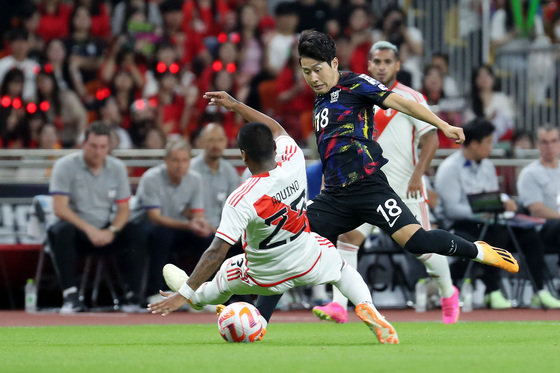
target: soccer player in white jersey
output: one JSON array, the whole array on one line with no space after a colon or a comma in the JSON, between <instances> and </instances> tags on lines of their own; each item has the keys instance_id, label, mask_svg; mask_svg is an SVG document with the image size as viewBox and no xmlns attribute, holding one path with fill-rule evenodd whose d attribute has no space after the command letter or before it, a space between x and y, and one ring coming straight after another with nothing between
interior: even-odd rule
<instances>
[{"instance_id":1,"label":"soccer player in white jersey","mask_svg":"<svg viewBox=\"0 0 560 373\"><path fill-rule=\"evenodd\" d=\"M436 127L406 114L389 108L385 110L376 106L374 118L375 128L373 133L374 139L382 146L384 155L390 161L382 168L391 186L426 230L430 230L426 189L421 177L428 168L438 146ZM400 69L399 54L398 48L394 44L381 40L372 46L369 53L368 70L371 76L382 83L394 92L427 107L426 99L420 93L397 81L397 73ZM436 254L423 254L416 257L426 266L427 272L437 282L440 291L443 323L454 323L458 320L460 308L457 288L452 284L447 257ZM353 231L340 235L337 244L339 252L349 265L357 267L358 248L372 232L374 228L372 225L365 223ZM337 289L333 287L333 302L314 308L314 312L318 317L337 322L345 322L347 318L347 299Z\"/></svg>"},{"instance_id":2,"label":"soccer player in white jersey","mask_svg":"<svg viewBox=\"0 0 560 373\"><path fill-rule=\"evenodd\" d=\"M228 197L222 213L221 221L213 241L200 260L189 278L181 269L169 264L164 267L163 273L167 283L176 293L162 293L167 299L147 306L149 311L166 315L188 302L196 308L208 304L224 303L234 294L254 294L265 295L280 294L296 286L330 283L334 285L356 305L356 313L375 334L380 343L395 344L399 342L396 331L377 310L373 304L370 291L357 271L345 263L332 243L310 230L306 210L306 181L305 159L302 151L295 142L276 121L236 100L224 92L207 92L203 97L210 100L210 105L222 106L241 115L248 123L239 130L238 142L243 160L252 173L252 177L246 181ZM224 261L229 248L241 238L245 254L241 254ZM206 282L217 269L218 271L212 281Z\"/></svg>"}]
</instances>

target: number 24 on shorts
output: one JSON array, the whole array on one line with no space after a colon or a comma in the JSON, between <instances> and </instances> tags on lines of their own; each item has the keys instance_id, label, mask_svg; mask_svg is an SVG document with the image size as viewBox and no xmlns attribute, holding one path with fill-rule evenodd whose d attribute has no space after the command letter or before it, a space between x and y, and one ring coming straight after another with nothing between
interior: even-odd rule
<instances>
[{"instance_id":1,"label":"number 24 on shorts","mask_svg":"<svg viewBox=\"0 0 560 373\"><path fill-rule=\"evenodd\" d=\"M379 204L376 211L382 215L387 222L390 228L392 228L402 212L402 210L397 204L395 199L392 198L385 201L384 205Z\"/></svg>"}]
</instances>

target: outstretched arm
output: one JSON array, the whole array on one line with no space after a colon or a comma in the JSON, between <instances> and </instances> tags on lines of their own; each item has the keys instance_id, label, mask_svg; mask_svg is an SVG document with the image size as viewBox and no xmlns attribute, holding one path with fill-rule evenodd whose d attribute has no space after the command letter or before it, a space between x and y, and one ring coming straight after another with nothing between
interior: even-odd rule
<instances>
[{"instance_id":1,"label":"outstretched arm","mask_svg":"<svg viewBox=\"0 0 560 373\"><path fill-rule=\"evenodd\" d=\"M203 97L210 100L208 105L217 106L221 106L227 109L227 110L235 112L242 116L247 122L261 122L268 126L272 133L274 139L280 136L288 134L280 124L272 118L252 108L237 100L224 91L218 92L206 92Z\"/></svg>"},{"instance_id":2,"label":"outstretched arm","mask_svg":"<svg viewBox=\"0 0 560 373\"><path fill-rule=\"evenodd\" d=\"M465 139L462 128L458 127L452 126L440 118L428 109L425 107L412 100L407 99L397 94L391 94L383 101L383 105L419 119L433 125L442 131L446 137L453 139L459 144L463 143Z\"/></svg>"},{"instance_id":3,"label":"outstretched arm","mask_svg":"<svg viewBox=\"0 0 560 373\"><path fill-rule=\"evenodd\" d=\"M217 271L225 258L231 245L219 238L215 237L211 244L201 257L194 270L187 282L181 286L178 292L173 293L160 291L160 294L166 298L159 302L148 305L148 310L155 314L161 314L164 316L178 309L188 301L193 307L197 307L195 296L195 291Z\"/></svg>"}]
</instances>

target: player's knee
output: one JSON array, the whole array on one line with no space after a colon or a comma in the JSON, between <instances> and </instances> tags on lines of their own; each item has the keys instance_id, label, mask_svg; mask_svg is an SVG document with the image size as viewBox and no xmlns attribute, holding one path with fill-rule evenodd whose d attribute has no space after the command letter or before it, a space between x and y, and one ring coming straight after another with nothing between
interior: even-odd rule
<instances>
[{"instance_id":1,"label":"player's knee","mask_svg":"<svg viewBox=\"0 0 560 373\"><path fill-rule=\"evenodd\" d=\"M427 252L426 250L427 244L430 238L427 231L422 228L420 228L412 235L406 243L404 247L407 251L417 255L425 254Z\"/></svg>"}]
</instances>

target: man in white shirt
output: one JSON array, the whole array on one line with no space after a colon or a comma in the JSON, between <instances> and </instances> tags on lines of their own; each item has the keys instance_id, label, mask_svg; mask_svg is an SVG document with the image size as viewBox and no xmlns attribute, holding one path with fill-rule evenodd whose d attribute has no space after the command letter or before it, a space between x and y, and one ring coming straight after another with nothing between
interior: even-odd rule
<instances>
[{"instance_id":1,"label":"man in white shirt","mask_svg":"<svg viewBox=\"0 0 560 373\"><path fill-rule=\"evenodd\" d=\"M390 160L383 168L390 185L413 213L424 229L430 230L426 189L421 178L428 168L438 146L436 127L393 109L384 109L376 106L374 118L375 127L374 136L383 149L383 155ZM427 107L426 101L420 93L404 85L396 80L397 73L400 69L399 52L394 44L381 40L372 46L369 54L368 69L371 76L398 94L415 101ZM437 254L424 254L417 257L425 264L428 273L438 284L441 296L442 318L444 323L455 323L459 316L458 290L452 284L447 258ZM337 247L341 255L350 265L357 267L357 256L359 247L372 232L374 227L367 223L350 232L339 236ZM333 287L333 302L314 308L314 312L318 317L343 324L347 319L347 300L337 289Z\"/></svg>"},{"instance_id":2,"label":"man in white shirt","mask_svg":"<svg viewBox=\"0 0 560 373\"><path fill-rule=\"evenodd\" d=\"M146 292L150 300L163 287L163 280L161 276L161 267L170 260L171 254L179 249L187 252L187 258L194 264L212 239L213 229L205 218L204 201L204 189L200 175L190 169L190 157L191 147L185 140L180 139L170 141L166 147L165 163L151 168L141 176L136 194L137 206L134 212L134 220L144 222L148 233L149 273Z\"/></svg>"},{"instance_id":3,"label":"man in white shirt","mask_svg":"<svg viewBox=\"0 0 560 373\"><path fill-rule=\"evenodd\" d=\"M271 118L239 102L223 92L207 92L204 97L210 100L210 105L220 105L241 115L248 123L239 131L238 140L242 158L253 175L228 197L215 238L197 265L190 278L181 270L171 265L164 267L164 276L168 284L176 293L161 293L168 299L148 306L149 311L166 315L188 302L195 307L225 302L234 294L280 294L296 286L329 283L336 285L356 306L356 313L375 334L380 343L395 344L399 342L396 331L374 307L368 287L356 270L345 263L333 245L326 239L310 231L306 210L306 180L305 159L302 151L279 124ZM245 253L228 259L219 267L230 248L240 237ZM205 282L217 269L217 274L211 282Z\"/></svg>"},{"instance_id":4,"label":"man in white shirt","mask_svg":"<svg viewBox=\"0 0 560 373\"><path fill-rule=\"evenodd\" d=\"M557 253L560 246L560 165L558 159L560 155L560 132L557 127L549 126L543 126L537 130L537 146L541 157L527 166L521 171L517 183L517 188L521 204L528 209L531 215L546 220L539 232L541 239L546 246L554 249ZM547 307L547 299L543 300L542 293L539 300L535 298L535 302L539 301L540 305Z\"/></svg>"}]
</instances>

